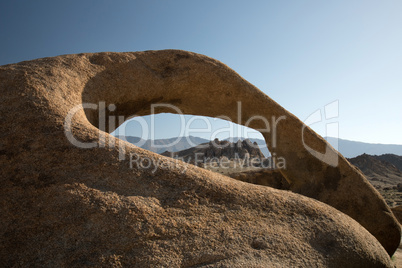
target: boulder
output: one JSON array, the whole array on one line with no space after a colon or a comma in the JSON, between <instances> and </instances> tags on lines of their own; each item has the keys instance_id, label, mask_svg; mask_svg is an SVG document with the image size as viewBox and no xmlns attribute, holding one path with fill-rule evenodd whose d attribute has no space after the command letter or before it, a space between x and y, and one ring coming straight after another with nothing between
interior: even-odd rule
<instances>
[{"instance_id":1,"label":"boulder","mask_svg":"<svg viewBox=\"0 0 402 268\"><path fill-rule=\"evenodd\" d=\"M303 123L225 65L206 56L183 51L168 50L127 53L103 53L68 55L0 66L0 112L1 118L0 161L1 165L0 212L0 258L4 266L115 266L158 267L225 266L243 267L262 266L391 267L387 253L392 254L396 247L394 240L400 237L400 228L384 201L359 172L312 130L307 127L305 139L309 146L318 150L329 148L330 156L338 159L339 165L333 167L312 155L302 144ZM241 125L256 114L267 118L285 116L278 126L276 144L270 144L270 133L264 133L270 151L283 156L288 163L286 170L281 170L292 190L303 195L245 183L141 149L108 134L123 121L116 116L150 115L150 104L166 103L176 105L185 113L217 117L223 115L234 118L237 114L238 100L242 104ZM171 106L165 106L153 112L173 112ZM250 127L260 128L260 121L253 121Z\"/></svg>"},{"instance_id":2,"label":"boulder","mask_svg":"<svg viewBox=\"0 0 402 268\"><path fill-rule=\"evenodd\" d=\"M398 207L394 207L391 209L393 213L398 220L401 225L402 223L402 206L396 206Z\"/></svg>"}]
</instances>

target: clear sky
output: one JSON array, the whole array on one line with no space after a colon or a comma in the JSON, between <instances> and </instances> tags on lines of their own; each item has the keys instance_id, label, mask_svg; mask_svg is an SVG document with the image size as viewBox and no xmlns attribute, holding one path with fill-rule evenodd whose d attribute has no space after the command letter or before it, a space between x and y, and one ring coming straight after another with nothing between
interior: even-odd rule
<instances>
[{"instance_id":1,"label":"clear sky","mask_svg":"<svg viewBox=\"0 0 402 268\"><path fill-rule=\"evenodd\" d=\"M0 65L43 57L85 52L116 51L137 51L159 49L181 49L204 54L222 61L302 120L317 110L337 100L339 104L339 117L335 119L339 124L339 138L376 143L387 143L402 144L402 0L359 0L315 1L303 0L269 1L265 0L241 1L230 0L224 1L174 1L104 1L0 1ZM175 136L174 120L168 116L162 117L157 138ZM326 134L322 125L311 126L322 135ZM222 126L222 122L212 127Z\"/></svg>"}]
</instances>

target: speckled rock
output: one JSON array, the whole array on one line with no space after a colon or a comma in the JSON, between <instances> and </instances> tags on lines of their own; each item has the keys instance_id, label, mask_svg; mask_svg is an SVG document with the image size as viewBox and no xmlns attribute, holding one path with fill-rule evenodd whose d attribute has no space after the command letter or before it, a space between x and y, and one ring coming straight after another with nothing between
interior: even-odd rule
<instances>
[{"instance_id":1,"label":"speckled rock","mask_svg":"<svg viewBox=\"0 0 402 268\"><path fill-rule=\"evenodd\" d=\"M41 59L0 67L0 161L1 165L0 210L0 258L2 265L16 267L40 266L97 267L101 266L152 267L213 267L217 266L248 267L295 267L390 267L388 253L395 251L394 237L400 234L399 226L386 204L360 173L335 151L331 151L339 160L339 166L332 167L311 155L301 142L302 122L222 63L205 56L183 51L168 50L128 53L103 53L70 55ZM245 183L141 149L98 130L110 125L109 132L114 130L113 115L126 116L149 114L152 103L168 103L176 105L185 113L212 116L226 115L235 118L238 102L242 101L242 125L253 115L287 117L278 124L276 145L269 143L271 134L265 134L268 148L287 160L287 169L281 171L294 191L322 201L329 205L295 193ZM308 127L304 138L310 147L322 150L328 144ZM259 128L261 124L254 120L250 127ZM99 116L99 112L106 112L106 122ZM166 107L156 112L173 112Z\"/></svg>"}]
</instances>

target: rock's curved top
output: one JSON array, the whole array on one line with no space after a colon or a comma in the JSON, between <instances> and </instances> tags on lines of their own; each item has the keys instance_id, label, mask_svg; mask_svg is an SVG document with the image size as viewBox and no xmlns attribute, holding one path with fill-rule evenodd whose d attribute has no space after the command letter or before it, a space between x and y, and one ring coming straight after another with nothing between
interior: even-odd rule
<instances>
[{"instance_id":1,"label":"rock's curved top","mask_svg":"<svg viewBox=\"0 0 402 268\"><path fill-rule=\"evenodd\" d=\"M167 50L127 53L104 53L68 55L25 62L0 67L0 161L1 165L0 210L0 258L5 266L85 266L116 265L144 267L157 266L181 267L230 265L236 267L277 266L390 267L389 259L384 249L367 230L375 236L390 254L396 249L400 234L400 228L386 204L359 172L331 147L329 155L339 160L339 166L333 167L312 156L303 146L301 136L303 123L222 63L205 56L183 51ZM98 126L113 124L113 115L126 116L150 114L150 103L168 103L176 105L185 113L212 116L224 115L235 118L238 101L242 103L242 125L255 114L269 118L287 116L278 124L276 146L270 142L270 134L265 135L269 149L287 160L287 169L282 171L292 190L325 202L341 211L313 199L289 192L244 183L146 151L98 130ZM323 152L328 143L307 127L304 138L311 148ZM125 147L126 160L119 160L119 149ZM96 108L107 113L106 123L102 121ZM260 128L262 122L255 119L249 127ZM82 147L71 144L67 137L74 141ZM68 122L68 114L75 115ZM173 112L161 109L156 112ZM128 157L131 153L131 168Z\"/></svg>"}]
</instances>

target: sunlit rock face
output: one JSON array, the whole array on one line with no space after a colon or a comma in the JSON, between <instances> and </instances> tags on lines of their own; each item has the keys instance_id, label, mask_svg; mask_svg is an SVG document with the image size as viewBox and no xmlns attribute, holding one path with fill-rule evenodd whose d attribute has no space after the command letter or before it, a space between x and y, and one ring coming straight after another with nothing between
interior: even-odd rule
<instances>
[{"instance_id":1,"label":"sunlit rock face","mask_svg":"<svg viewBox=\"0 0 402 268\"><path fill-rule=\"evenodd\" d=\"M0 258L5 266L108 266L116 265L144 267L164 266L168 267L217 266L249 267L264 266L391 267L388 254L392 254L399 244L400 227L384 201L358 170L354 168L319 136L291 114L224 64L205 56L183 51L167 50L127 53L103 53L70 55L41 59L0 67L0 110L1 120L0 160L1 166L0 209ZM152 104L172 104L184 113L216 117L223 116L256 129L265 128L264 120L247 121L255 115L268 119L271 131L263 133L270 151L286 160L286 169L280 170L295 193L244 183L141 149L108 134L118 126L120 117L176 111L166 105L152 112Z\"/></svg>"}]
</instances>

